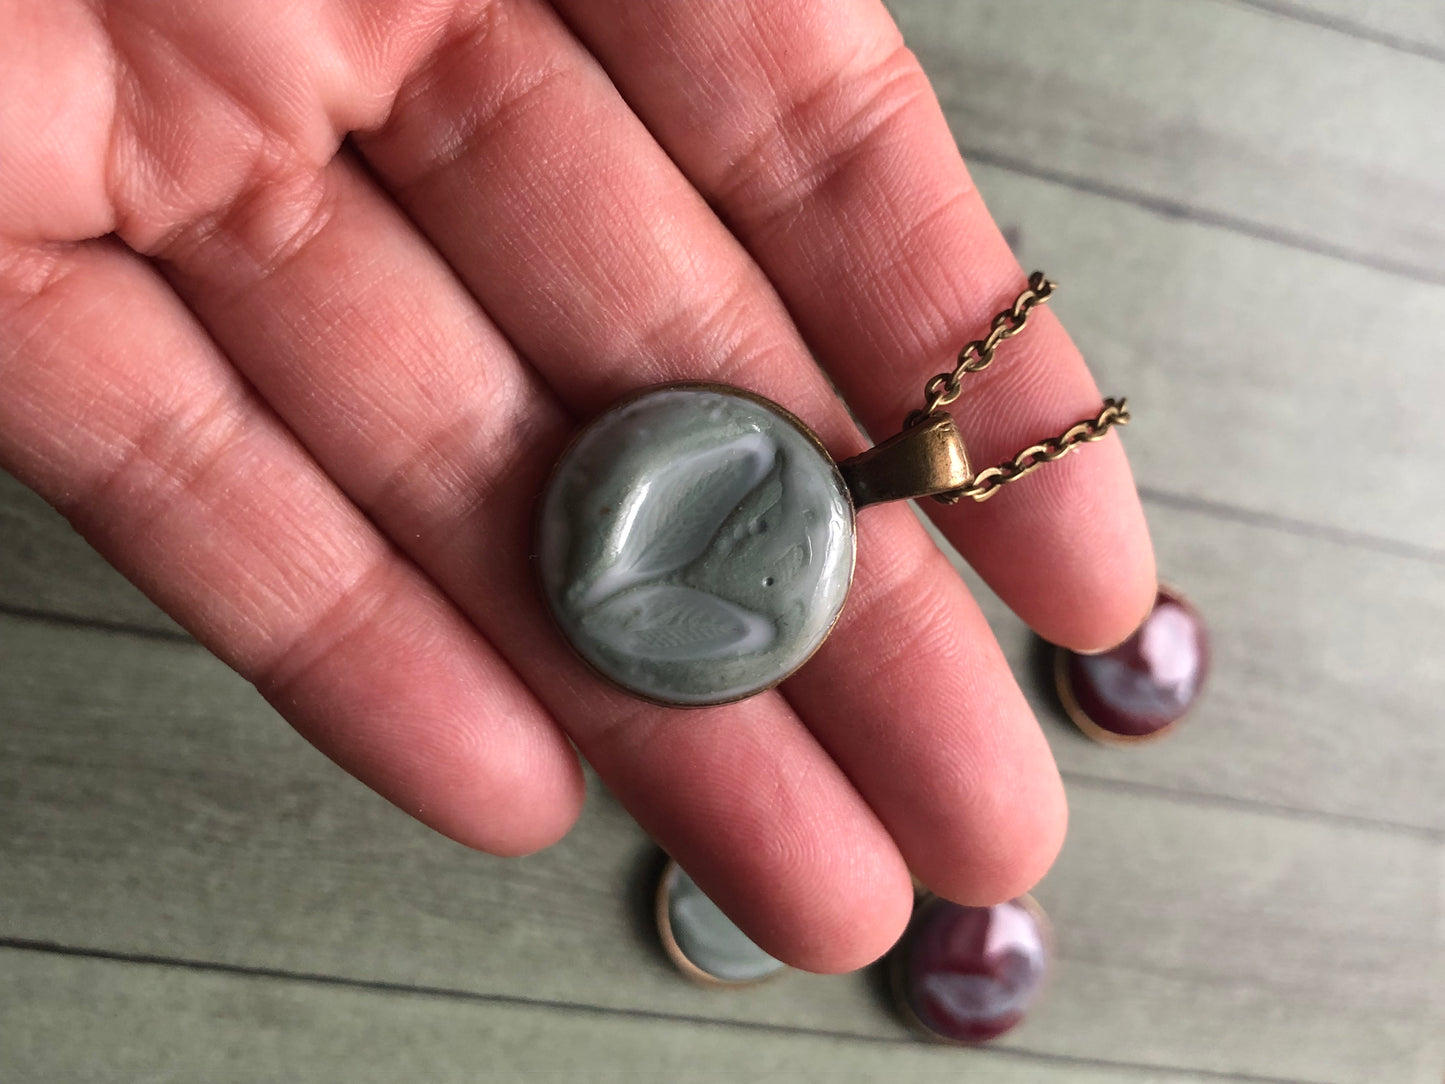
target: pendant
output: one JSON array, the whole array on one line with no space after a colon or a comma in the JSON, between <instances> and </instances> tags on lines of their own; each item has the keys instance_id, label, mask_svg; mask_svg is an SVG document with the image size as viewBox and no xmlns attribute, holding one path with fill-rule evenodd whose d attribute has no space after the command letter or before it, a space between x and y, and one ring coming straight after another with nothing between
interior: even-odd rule
<instances>
[{"instance_id":1,"label":"pendant","mask_svg":"<svg viewBox=\"0 0 1445 1084\"><path fill-rule=\"evenodd\" d=\"M742 699L777 685L805 663L830 632L847 598L855 562L855 513L869 504L961 490L972 478L957 428L948 413L933 413L862 455L836 464L809 427L777 404L741 389L715 384L681 382L644 390L609 409L583 430L559 459L540 501L536 545L542 592L555 622L576 652L603 677L642 699L670 706L714 705Z\"/></svg>"}]
</instances>

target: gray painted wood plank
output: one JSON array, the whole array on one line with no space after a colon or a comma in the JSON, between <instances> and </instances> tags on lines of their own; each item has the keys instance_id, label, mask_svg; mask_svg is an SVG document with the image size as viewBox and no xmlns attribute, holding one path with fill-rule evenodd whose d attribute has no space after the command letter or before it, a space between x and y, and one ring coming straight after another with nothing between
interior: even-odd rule
<instances>
[{"instance_id":1,"label":"gray painted wood plank","mask_svg":"<svg viewBox=\"0 0 1445 1084\"><path fill-rule=\"evenodd\" d=\"M1445 65L1253 7L1215 2L1158 3L1153 0L1096 0L1085 5L1046 0L910 0L892 5L906 36L932 77L959 141L979 159L1016 163L1026 170L1067 177L1080 185L1124 192L1135 198L1437 281L1445 281L1445 180L1437 166L1445 157L1445 128L1435 122L1436 103L1445 99Z\"/></svg>"},{"instance_id":2,"label":"gray painted wood plank","mask_svg":"<svg viewBox=\"0 0 1445 1084\"><path fill-rule=\"evenodd\" d=\"M0 470L0 607L118 625L183 636L179 627L140 591L96 554L57 512L7 472Z\"/></svg>"},{"instance_id":3,"label":"gray painted wood plank","mask_svg":"<svg viewBox=\"0 0 1445 1084\"><path fill-rule=\"evenodd\" d=\"M1194 721L1166 744L1126 753L1089 746L1056 721L1049 734L1069 778L1074 821L1070 845L1039 895L1059 922L1061 963L1052 995L1009 1045L1048 1054L1325 1080L1440 1079L1445 875L1440 846L1442 580L1439 562L1390 554L1388 542L1440 553L1443 467L1414 455L1434 437L1445 378L1433 360L1445 329L1445 290L1301 250L1313 248L1445 280L1441 128L1425 125L1445 83L1439 66L1235 4L910 2L899 15L941 89L960 140L983 153L974 175L1022 253L1065 281L1057 304L1109 389L1131 393L1138 418L1129 438L1141 480L1168 494L1301 521L1268 531L1163 504L1150 506L1164 568L1205 606L1220 650L1213 691ZM9 619L0 628L0 935L524 997L898 1038L868 979L794 976L731 1000L683 986L666 970L647 931L643 899L653 851L600 790L578 832L549 854L510 864L474 856L425 832L323 763L236 679L198 649ZM474 1032L518 1067L550 1068L533 1049L564 1032L592 1067L624 1065L639 1043L708 1051L730 1067L768 1045L767 1066L872 1065L865 1052L914 1048L647 1021L505 1004L488 1021L446 1015L438 998L407 1011L332 1000L383 995L132 965L67 961L0 992L0 1032L21 1012L26 1031L68 1039L80 1070L93 1052L67 1025L111 1013L142 1061L190 1010L217 1028L185 1064L244 1075L257 1049L283 1070L321 1030L338 1065L394 1018L437 1040L353 1065L408 1066ZM9 479L0 479L0 605L174 633L172 626ZM1025 633L989 602L1010 654L1044 714ZM1235 800L1394 822L1422 830L1399 832L1238 807ZM1379 538L1375 549L1307 535L1308 525ZM1179 219L1077 189L1115 191L1183 214ZM909 1073L924 1080L962 1063L932 1059ZM986 1079L1055 1079L1000 1067ZM997 165L1066 178L1054 185ZM1348 14L1373 21L1387 4ZM679 1053L667 1075L688 1077Z\"/></svg>"},{"instance_id":4,"label":"gray painted wood plank","mask_svg":"<svg viewBox=\"0 0 1445 1084\"><path fill-rule=\"evenodd\" d=\"M1235 0L1245 5L1326 26L1343 34L1381 43L1405 51L1412 51L1439 60L1445 59L1445 6L1417 0Z\"/></svg>"},{"instance_id":5,"label":"gray painted wood plank","mask_svg":"<svg viewBox=\"0 0 1445 1084\"><path fill-rule=\"evenodd\" d=\"M1437 564L1282 531L1215 519L1204 512L1151 504L1151 521L1163 574L1195 597L1213 626L1215 661L1209 692L1196 713L1169 741L1128 752L1087 743L1061 718L1046 675L1038 672L1039 643L964 569L1046 729L1062 768L1077 775L1394 823L1437 832L1445 830L1438 780L1445 776L1445 570ZM0 523L23 523L14 576L0 577L0 604L103 619L121 619L147 629L173 628L170 622L87 549L40 500L12 483L0 491ZM64 561L33 563L29 554L64 554Z\"/></svg>"},{"instance_id":6,"label":"gray painted wood plank","mask_svg":"<svg viewBox=\"0 0 1445 1084\"><path fill-rule=\"evenodd\" d=\"M985 1050L942 1049L908 1041L886 1042L590 1012L501 1001L470 1001L0 949L0 1078L17 1081L208 1081L304 1080L310 1084L413 1081L450 1082L539 1080L721 1082L773 1079L796 1081L975 1081L990 1084L1197 1084L1214 1078L1179 1072L1053 1061Z\"/></svg>"},{"instance_id":7,"label":"gray painted wood plank","mask_svg":"<svg viewBox=\"0 0 1445 1084\"><path fill-rule=\"evenodd\" d=\"M1445 573L1435 564L1376 553L1339 543L1216 519L1205 513L1153 506L1149 513L1162 575L1194 599L1211 626L1212 671L1200 704L1168 739L1129 750L1087 741L1064 717L1054 693L1048 665L1053 655L971 573L963 569L1050 739L1059 767L1072 775L1405 825L1439 835L1445 828L1440 782L1445 773Z\"/></svg>"},{"instance_id":8,"label":"gray painted wood plank","mask_svg":"<svg viewBox=\"0 0 1445 1084\"><path fill-rule=\"evenodd\" d=\"M1109 389L1131 394L1138 418L1128 436L1140 479L1149 488L1291 517L1440 551L1445 533L1445 460L1419 454L1436 436L1445 372L1435 361L1445 330L1445 291L1030 178L984 163L974 171L997 216L1017 235L1024 262L1044 266L1064 282L1056 304ZM1244 171L1241 189L1327 223L1357 223L1363 214L1400 215L1411 238L1445 229L1445 126L1425 123L1445 93L1445 65L1397 55L1267 13L1205 0L1174 5L1127 0L1065 6L1041 0L907 0L896 11L952 107L963 143L1070 170L1084 154L1100 180L1151 176L1210 194L1216 190L1189 177ZM77 543L18 496L14 480L0 477L0 603L170 627L116 579L77 558ZM1433 187L1425 209L1362 168L1408 171L1371 142L1408 159ZM1330 202L1330 185L1346 185L1366 206L1357 216ZM1313 140L1355 164L1341 164L1298 142ZM1314 79L1344 80L1340 87L1317 88Z\"/></svg>"},{"instance_id":9,"label":"gray painted wood plank","mask_svg":"<svg viewBox=\"0 0 1445 1084\"><path fill-rule=\"evenodd\" d=\"M11 618L0 621L0 855L0 937L267 969L891 1038L904 1033L880 1003L873 978L794 975L733 997L693 988L670 973L647 925L647 894L656 854L623 812L596 787L582 825L557 848L522 861L491 860L436 837L349 780L291 732L248 687L198 647ZM1004 1046L1050 1055L1322 1081L1413 1080L1430 1022L1426 1010L1440 967L1440 845L1419 835L1130 792L1073 781L1071 841L1038 897L1056 918L1061 963L1050 997Z\"/></svg>"},{"instance_id":10,"label":"gray painted wood plank","mask_svg":"<svg viewBox=\"0 0 1445 1084\"><path fill-rule=\"evenodd\" d=\"M1128 395L1135 419L1123 436L1142 487L1445 554L1445 459L1428 453L1438 438L1445 385L1439 345L1445 341L1445 289L1399 278L984 166L974 176L997 218L1013 231L1022 263L1047 269L1062 285L1052 304L1079 344L1105 394Z\"/></svg>"},{"instance_id":11,"label":"gray painted wood plank","mask_svg":"<svg viewBox=\"0 0 1445 1084\"><path fill-rule=\"evenodd\" d=\"M1289 518L1445 556L1445 458L1424 454L1438 437L1440 403L1445 401L1445 369L1435 362L1445 334L1445 290L1201 225L982 165L974 173L997 217L1015 236L1022 261L1047 268L1063 284L1054 304L1084 350L1107 394L1129 394L1136 418L1125 436L1140 484L1152 490ZM73 536L8 477L0 478L0 603L171 627L115 577L86 562Z\"/></svg>"}]
</instances>

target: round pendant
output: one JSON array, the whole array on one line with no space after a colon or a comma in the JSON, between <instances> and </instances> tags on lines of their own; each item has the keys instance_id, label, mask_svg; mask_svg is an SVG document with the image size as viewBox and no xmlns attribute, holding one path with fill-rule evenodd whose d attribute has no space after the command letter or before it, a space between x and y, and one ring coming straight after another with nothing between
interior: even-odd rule
<instances>
[{"instance_id":1,"label":"round pendant","mask_svg":"<svg viewBox=\"0 0 1445 1084\"><path fill-rule=\"evenodd\" d=\"M603 676L640 697L670 705L707 705L737 700L773 686L806 661L831 630L847 594L855 562L854 506L841 472L811 431L783 408L751 393L718 385L680 384L653 389L616 405L585 428L560 459L541 499L537 544L542 590L553 617L575 650Z\"/></svg>"}]
</instances>

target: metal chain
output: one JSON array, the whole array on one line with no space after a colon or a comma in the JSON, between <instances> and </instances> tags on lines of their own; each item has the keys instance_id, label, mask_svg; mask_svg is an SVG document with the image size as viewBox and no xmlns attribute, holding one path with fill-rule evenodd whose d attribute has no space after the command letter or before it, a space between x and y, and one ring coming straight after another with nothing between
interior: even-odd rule
<instances>
[{"instance_id":1,"label":"metal chain","mask_svg":"<svg viewBox=\"0 0 1445 1084\"><path fill-rule=\"evenodd\" d=\"M1056 286L1039 270L1030 275L1027 286L1017 297L1012 306L996 315L985 337L968 343L959 351L955 368L950 372L934 375L925 386L925 406L917 416L924 417L955 401L961 393L963 375L982 371L993 362L998 346L1005 340L1023 331L1033 308L1048 301Z\"/></svg>"},{"instance_id":2,"label":"metal chain","mask_svg":"<svg viewBox=\"0 0 1445 1084\"><path fill-rule=\"evenodd\" d=\"M985 337L966 344L959 352L955 368L950 372L937 374L924 385L925 407L909 415L904 427L909 427L957 400L962 392L962 380L965 375L983 370L991 364L1001 343L1024 330L1033 309L1049 300L1056 287L1040 270L1030 274L1027 286L1016 298L1012 305L995 316ZM1044 464L1059 459L1082 444L1099 440L1113 427L1126 425L1131 421L1126 399L1105 399L1098 417L1083 420L1056 437L1023 449L1010 460L979 472L965 487L936 495L934 499L950 505L964 498L985 501L1003 486L1025 476Z\"/></svg>"},{"instance_id":3,"label":"metal chain","mask_svg":"<svg viewBox=\"0 0 1445 1084\"><path fill-rule=\"evenodd\" d=\"M1130 420L1126 398L1106 399L1098 416L1078 423L1059 436L1031 446L1019 452L1013 459L981 471L965 487L935 496L941 503L950 504L967 497L979 502L988 499L1004 485L1023 477L1044 464L1061 458L1079 445L1102 439L1111 427L1127 425Z\"/></svg>"}]
</instances>

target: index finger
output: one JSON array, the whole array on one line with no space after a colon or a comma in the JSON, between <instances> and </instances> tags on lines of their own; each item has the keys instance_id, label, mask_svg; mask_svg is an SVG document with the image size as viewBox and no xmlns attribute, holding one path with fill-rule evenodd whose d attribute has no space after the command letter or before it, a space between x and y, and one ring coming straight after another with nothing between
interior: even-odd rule
<instances>
[{"instance_id":1,"label":"index finger","mask_svg":"<svg viewBox=\"0 0 1445 1084\"><path fill-rule=\"evenodd\" d=\"M753 0L727 5L678 5L665 0L555 0L570 24L601 60L634 109L769 275L810 345L867 428L881 438L897 430L907 412L922 404L922 385L1016 296L1025 279L966 171L928 81L883 6L875 0ZM1045 637L1083 651L1105 648L1124 639L1148 611L1156 586L1149 536L1121 444L1112 434L986 504L926 505L946 536L1014 611ZM976 468L991 465L1098 412L1101 397L1077 349L1052 313L1040 309L1026 334L1008 344L991 370L970 377L954 409Z\"/></svg>"}]
</instances>

